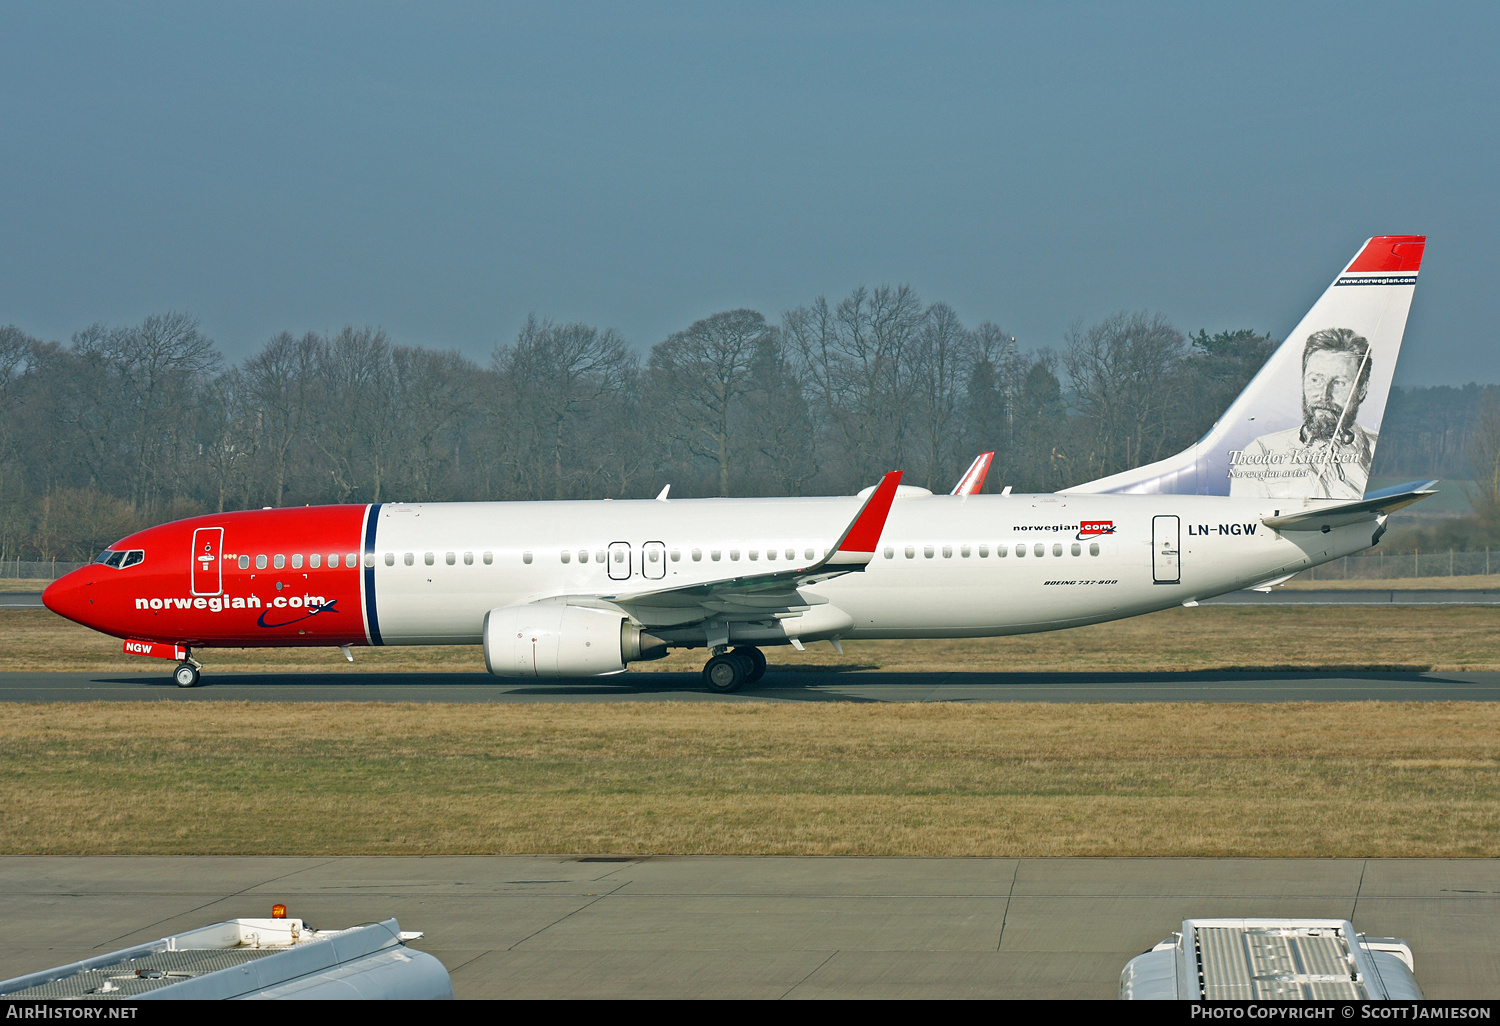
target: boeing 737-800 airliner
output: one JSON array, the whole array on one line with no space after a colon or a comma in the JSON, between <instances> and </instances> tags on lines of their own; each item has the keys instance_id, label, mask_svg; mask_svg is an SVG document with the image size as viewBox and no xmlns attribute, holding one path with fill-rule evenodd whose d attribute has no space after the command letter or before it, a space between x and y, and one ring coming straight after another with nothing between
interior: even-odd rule
<instances>
[{"instance_id":1,"label":"boeing 737-800 airliner","mask_svg":"<svg viewBox=\"0 0 1500 1026\"><path fill-rule=\"evenodd\" d=\"M476 503L392 503L247 511L197 517L137 532L46 589L45 605L67 618L123 639L125 652L175 659L178 684L198 683L197 649L229 647L374 645L481 644L489 671L510 677L576 677L612 673L680 647L710 649L703 677L711 690L733 691L766 671L762 647L848 639L985 637L1052 630L1124 618L1244 588L1266 587L1309 567L1364 549L1379 540L1390 512L1430 494L1431 481L1367 495L1365 486L1422 256L1423 236L1370 238L1203 440L1166 460L1054 494L974 494L989 462L982 457L949 496L900 485L897 471L857 497L595 501Z\"/></svg>"}]
</instances>

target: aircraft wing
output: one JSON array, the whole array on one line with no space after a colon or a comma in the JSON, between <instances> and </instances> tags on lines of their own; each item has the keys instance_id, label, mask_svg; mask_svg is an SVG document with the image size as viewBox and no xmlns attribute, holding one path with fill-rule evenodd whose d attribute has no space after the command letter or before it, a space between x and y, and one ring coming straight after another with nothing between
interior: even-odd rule
<instances>
[{"instance_id":1,"label":"aircraft wing","mask_svg":"<svg viewBox=\"0 0 1500 1026\"><path fill-rule=\"evenodd\" d=\"M950 495L969 495L978 494L982 488L995 453L991 451L980 454L973 462L951 491Z\"/></svg>"},{"instance_id":2,"label":"aircraft wing","mask_svg":"<svg viewBox=\"0 0 1500 1026\"><path fill-rule=\"evenodd\" d=\"M1436 493L1436 480L1416 481L1371 493L1359 500L1328 503L1282 515L1262 518L1264 525L1277 530L1320 530L1324 527L1335 528L1374 519L1419 501Z\"/></svg>"},{"instance_id":3,"label":"aircraft wing","mask_svg":"<svg viewBox=\"0 0 1500 1026\"><path fill-rule=\"evenodd\" d=\"M678 586L591 596L591 598L611 603L649 620L653 611L660 613L701 611L703 615L740 612L761 613L806 607L814 603L797 591L799 587L852 572L863 571L874 555L902 475L900 471L886 474L824 557L809 565Z\"/></svg>"}]
</instances>

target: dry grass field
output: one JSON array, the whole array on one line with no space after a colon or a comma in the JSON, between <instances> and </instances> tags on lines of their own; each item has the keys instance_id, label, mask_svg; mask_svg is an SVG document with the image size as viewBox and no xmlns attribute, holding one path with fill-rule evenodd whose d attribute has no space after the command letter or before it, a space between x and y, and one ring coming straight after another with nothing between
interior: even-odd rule
<instances>
[{"instance_id":1,"label":"dry grass field","mask_svg":"<svg viewBox=\"0 0 1500 1026\"><path fill-rule=\"evenodd\" d=\"M831 670L932 671L1184 671L1231 668L1363 668L1500 670L1500 607L1245 607L1180 608L1122 621L1066 631L1006 638L945 641L874 641L846 643L842 657L825 644L815 644L802 654L785 647L768 650L773 666L826 667ZM75 625L44 610L0 612L0 671L170 672L171 662L123 655L120 641ZM242 670L330 673L379 670L484 671L478 646L358 648L351 666L336 649L199 649L198 654L212 673ZM681 670L701 668L704 653L686 651L654 663L636 664L640 670Z\"/></svg>"},{"instance_id":2,"label":"dry grass field","mask_svg":"<svg viewBox=\"0 0 1500 1026\"><path fill-rule=\"evenodd\" d=\"M1500 847L1500 705L1476 703L1253 705L933 705L627 703L623 704L431 705L153 702L7 706L0 731L0 853L318 854L529 853L545 852L835 854L950 856L1497 856Z\"/></svg>"}]
</instances>

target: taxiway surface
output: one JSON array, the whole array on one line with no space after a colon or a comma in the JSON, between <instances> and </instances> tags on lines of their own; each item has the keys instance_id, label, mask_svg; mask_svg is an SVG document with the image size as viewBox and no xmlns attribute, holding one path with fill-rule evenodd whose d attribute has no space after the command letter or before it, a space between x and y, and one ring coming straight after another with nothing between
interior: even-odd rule
<instances>
[{"instance_id":1,"label":"taxiway surface","mask_svg":"<svg viewBox=\"0 0 1500 1026\"><path fill-rule=\"evenodd\" d=\"M1123 964L1196 917L1260 916L1349 918L1364 933L1405 938L1414 950L1417 979L1429 998L1500 997L1500 859L990 859L494 856L376 857L6 857L0 858L0 893L8 926L0 942L0 980L227 919L266 915L275 901L320 929L337 928L395 916L403 929L425 931L419 946L446 964L459 998L1115 998Z\"/></svg>"}]
</instances>

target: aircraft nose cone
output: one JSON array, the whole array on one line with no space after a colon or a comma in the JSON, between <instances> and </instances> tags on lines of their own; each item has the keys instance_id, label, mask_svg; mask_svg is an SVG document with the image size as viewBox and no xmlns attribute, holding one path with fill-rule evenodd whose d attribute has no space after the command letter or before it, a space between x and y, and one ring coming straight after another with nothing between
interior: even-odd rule
<instances>
[{"instance_id":1,"label":"aircraft nose cone","mask_svg":"<svg viewBox=\"0 0 1500 1026\"><path fill-rule=\"evenodd\" d=\"M51 611L76 622L84 622L89 603L85 592L90 581L85 568L74 571L55 581L44 590L42 597L43 604Z\"/></svg>"}]
</instances>

